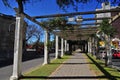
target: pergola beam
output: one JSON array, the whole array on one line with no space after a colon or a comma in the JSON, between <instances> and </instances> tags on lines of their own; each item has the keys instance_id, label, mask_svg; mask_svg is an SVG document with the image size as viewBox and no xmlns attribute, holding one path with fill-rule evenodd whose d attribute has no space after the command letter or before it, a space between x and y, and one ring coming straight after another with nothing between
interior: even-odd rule
<instances>
[{"instance_id":1,"label":"pergola beam","mask_svg":"<svg viewBox=\"0 0 120 80\"><path fill-rule=\"evenodd\" d=\"M61 37L67 40L79 40L80 37L79 36L81 36L81 38L83 40L88 38L90 34L93 34L96 33L98 29L98 27L80 28L75 30L64 30L64 32L60 31L54 32ZM64 33L65 32L65 33ZM65 35L66 34L66 35Z\"/></svg>"},{"instance_id":2,"label":"pergola beam","mask_svg":"<svg viewBox=\"0 0 120 80\"><path fill-rule=\"evenodd\" d=\"M82 22L83 21L87 21L94 20L98 20L109 19L113 19L110 17L103 17L99 18L83 18Z\"/></svg>"},{"instance_id":3,"label":"pergola beam","mask_svg":"<svg viewBox=\"0 0 120 80\"><path fill-rule=\"evenodd\" d=\"M51 30L45 27L41 26L41 23L27 14L26 13L22 13L23 16L35 23L41 27L45 30L47 30L49 33L50 31ZM56 33L52 32L50 32L54 34Z\"/></svg>"},{"instance_id":4,"label":"pergola beam","mask_svg":"<svg viewBox=\"0 0 120 80\"><path fill-rule=\"evenodd\" d=\"M82 25L99 25L101 23L82 23L84 24L79 24Z\"/></svg>"},{"instance_id":5,"label":"pergola beam","mask_svg":"<svg viewBox=\"0 0 120 80\"><path fill-rule=\"evenodd\" d=\"M81 32L74 34L75 33L66 32L66 35L62 35L64 34L62 33L57 33L58 35L62 36L66 36L69 37L67 35L74 36L78 36L79 35L84 36L84 35L96 33L98 31L85 31L87 32L83 31L85 32Z\"/></svg>"},{"instance_id":6,"label":"pergola beam","mask_svg":"<svg viewBox=\"0 0 120 80\"><path fill-rule=\"evenodd\" d=\"M46 18L59 17L71 16L78 15L82 15L95 14L103 13L114 12L120 12L120 9L118 8L114 9L102 10L94 11L80 12L71 13L63 14L55 14L49 15L37 16L33 16L34 19Z\"/></svg>"},{"instance_id":7,"label":"pergola beam","mask_svg":"<svg viewBox=\"0 0 120 80\"><path fill-rule=\"evenodd\" d=\"M77 26L88 25L97 25L102 23L98 23L94 22L96 23L89 23L77 24L72 24L70 25Z\"/></svg>"}]
</instances>

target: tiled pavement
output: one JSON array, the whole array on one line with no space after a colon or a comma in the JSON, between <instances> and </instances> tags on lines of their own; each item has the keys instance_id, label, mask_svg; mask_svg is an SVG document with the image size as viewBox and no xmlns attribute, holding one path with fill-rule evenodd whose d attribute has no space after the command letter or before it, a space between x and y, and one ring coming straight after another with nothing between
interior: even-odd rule
<instances>
[{"instance_id":1,"label":"tiled pavement","mask_svg":"<svg viewBox=\"0 0 120 80\"><path fill-rule=\"evenodd\" d=\"M89 66L90 62L89 64L86 59L88 58L84 56L86 55L83 53L75 53L72 57L63 64L54 72L49 76L53 78L48 80L98 80L96 77L95 73L94 72L90 70Z\"/></svg>"}]
</instances>

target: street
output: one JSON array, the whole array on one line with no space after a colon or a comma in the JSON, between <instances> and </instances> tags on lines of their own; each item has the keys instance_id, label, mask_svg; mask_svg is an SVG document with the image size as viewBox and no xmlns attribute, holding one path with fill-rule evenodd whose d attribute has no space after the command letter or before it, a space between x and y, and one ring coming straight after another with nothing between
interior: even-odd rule
<instances>
[{"instance_id":1,"label":"street","mask_svg":"<svg viewBox=\"0 0 120 80\"><path fill-rule=\"evenodd\" d=\"M27 60L22 63L22 73L26 72L33 68L39 66L37 65L42 65L43 61L43 56L42 54L40 58L36 58L31 60ZM10 76L12 75L12 71L13 65L7 65L9 66L1 67L0 70L0 80L9 80ZM54 54L52 52L50 55L50 59L53 59L54 58Z\"/></svg>"}]
</instances>

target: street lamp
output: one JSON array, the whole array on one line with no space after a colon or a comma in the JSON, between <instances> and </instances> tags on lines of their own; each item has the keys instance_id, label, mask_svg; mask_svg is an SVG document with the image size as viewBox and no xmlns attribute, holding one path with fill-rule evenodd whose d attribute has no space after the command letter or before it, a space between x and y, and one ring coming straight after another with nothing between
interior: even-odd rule
<instances>
[{"instance_id":1,"label":"street lamp","mask_svg":"<svg viewBox=\"0 0 120 80\"><path fill-rule=\"evenodd\" d=\"M75 17L71 16L68 18L68 22L79 22L79 23L83 21L83 20L82 16L77 16Z\"/></svg>"},{"instance_id":2,"label":"street lamp","mask_svg":"<svg viewBox=\"0 0 120 80\"><path fill-rule=\"evenodd\" d=\"M71 15L68 19L68 22L74 22L75 20L76 19L72 16Z\"/></svg>"},{"instance_id":3,"label":"street lamp","mask_svg":"<svg viewBox=\"0 0 120 80\"><path fill-rule=\"evenodd\" d=\"M82 16L77 16L75 17L71 16L68 18L68 22L74 23L75 21L75 23L80 24L83 20ZM78 29L79 27L78 26L74 26L74 29Z\"/></svg>"},{"instance_id":4,"label":"street lamp","mask_svg":"<svg viewBox=\"0 0 120 80\"><path fill-rule=\"evenodd\" d=\"M81 23L83 20L82 16L77 16L76 18L76 22Z\"/></svg>"}]
</instances>

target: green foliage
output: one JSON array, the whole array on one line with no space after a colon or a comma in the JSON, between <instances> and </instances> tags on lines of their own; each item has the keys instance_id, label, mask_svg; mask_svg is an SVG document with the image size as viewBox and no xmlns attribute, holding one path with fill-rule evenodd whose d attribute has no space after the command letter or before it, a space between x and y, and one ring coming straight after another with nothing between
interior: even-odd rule
<instances>
[{"instance_id":1,"label":"green foliage","mask_svg":"<svg viewBox=\"0 0 120 80\"><path fill-rule=\"evenodd\" d=\"M89 36L92 37L96 37L96 36L95 32L94 34L90 34Z\"/></svg>"},{"instance_id":2,"label":"green foliage","mask_svg":"<svg viewBox=\"0 0 120 80\"><path fill-rule=\"evenodd\" d=\"M114 80L120 80L120 73L117 69L109 67L107 67L105 66L105 62L101 60L97 60L99 59L95 60L97 59L93 56L89 54L88 56L90 57L102 67L101 71L101 73L103 69L105 73L106 72L110 74L111 76L108 77L114 76L113 77L117 78ZM101 76L106 74L100 73L100 69L96 66L94 65L96 64L92 64L92 66L90 67L93 71L93 68L96 74L97 72L97 75ZM105 80L107 79L103 79L101 80ZM92 62L91 60L90 62ZM95 68L96 68L96 69L95 70ZM99 72L98 73L98 71L99 71ZM99 73L101 74L98 74Z\"/></svg>"},{"instance_id":3,"label":"green foliage","mask_svg":"<svg viewBox=\"0 0 120 80\"><path fill-rule=\"evenodd\" d=\"M97 76L103 76L104 75L95 64L90 64L92 65L88 65L90 66L90 70L94 71ZM90 55L87 55L93 59L95 59L95 57L93 57L93 56L89 54ZM89 59L86 60L90 63L94 63ZM101 63L100 62L100 64L101 64ZM105 78L105 80L106 80L106 79Z\"/></svg>"},{"instance_id":4,"label":"green foliage","mask_svg":"<svg viewBox=\"0 0 120 80\"><path fill-rule=\"evenodd\" d=\"M78 5L75 4L80 3L86 3L90 1L91 0L56 0L57 5L62 9L63 9L65 12L67 8L71 6L73 6L73 9L77 11L78 9Z\"/></svg>"},{"instance_id":5,"label":"green foliage","mask_svg":"<svg viewBox=\"0 0 120 80\"><path fill-rule=\"evenodd\" d=\"M102 23L100 25L100 27L99 27L101 31L108 35L112 36L116 33L116 29L110 25L108 20L106 19L104 19Z\"/></svg>"},{"instance_id":6,"label":"green foliage","mask_svg":"<svg viewBox=\"0 0 120 80\"><path fill-rule=\"evenodd\" d=\"M61 18L57 17L53 19L50 19L48 23L48 24L50 28L56 29L60 29L60 30L64 29L67 21L65 18L61 17L59 17Z\"/></svg>"},{"instance_id":7,"label":"green foliage","mask_svg":"<svg viewBox=\"0 0 120 80\"><path fill-rule=\"evenodd\" d=\"M76 4L80 3L84 3L84 4L89 2L90 3L92 2L90 1L95 1L95 0L56 0L56 3L61 9L66 10L67 8L72 6L74 10L78 11L76 10L78 10L78 5ZM23 9L23 2L24 4L37 1L42 1L40 0L14 0L17 2L20 9ZM120 5L120 4L119 0L96 0L96 1L100 3L105 2L111 1L112 4L116 4ZM3 2L5 6L11 7L11 3L9 2L12 0L2 0L2 2ZM41 6L41 5L40 4L40 6Z\"/></svg>"},{"instance_id":8,"label":"green foliage","mask_svg":"<svg viewBox=\"0 0 120 80\"><path fill-rule=\"evenodd\" d=\"M67 24L67 21L65 17L55 17L57 18L48 19L44 21L43 21L40 23L41 25L42 26L50 30L50 31L57 30L64 30L69 29L69 30L73 29L73 28L72 24Z\"/></svg>"},{"instance_id":9,"label":"green foliage","mask_svg":"<svg viewBox=\"0 0 120 80\"><path fill-rule=\"evenodd\" d=\"M93 2L91 1L96 1L100 3L104 2L109 3L107 2L111 2L111 4L115 4L120 5L120 1L118 0L56 0L57 5L62 9L65 11L66 11L66 9L72 6L74 10L78 11L78 3L82 3L85 4ZM87 5L86 4L86 6L87 6Z\"/></svg>"}]
</instances>

